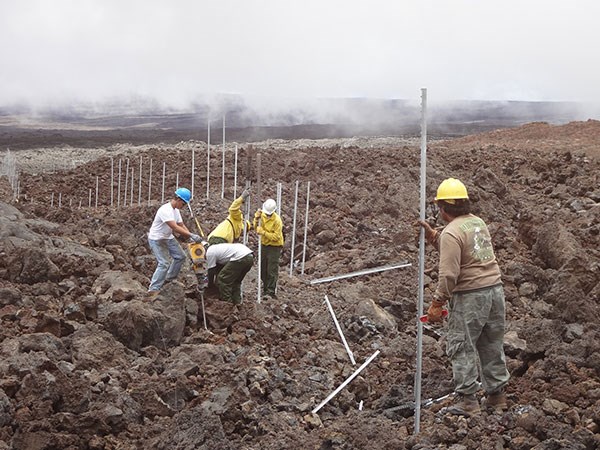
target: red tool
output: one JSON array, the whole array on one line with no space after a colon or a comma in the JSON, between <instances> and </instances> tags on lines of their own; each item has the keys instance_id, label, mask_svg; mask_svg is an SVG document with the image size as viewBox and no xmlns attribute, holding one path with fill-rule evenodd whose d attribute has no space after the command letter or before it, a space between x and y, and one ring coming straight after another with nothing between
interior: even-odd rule
<instances>
[{"instance_id":1,"label":"red tool","mask_svg":"<svg viewBox=\"0 0 600 450\"><path fill-rule=\"evenodd\" d=\"M425 323L429 322L428 321L428 318L426 314L424 315L423 315L419 318L420 322ZM448 311L444 309L443 311L442 309L442 319L447 317L448 315Z\"/></svg>"}]
</instances>

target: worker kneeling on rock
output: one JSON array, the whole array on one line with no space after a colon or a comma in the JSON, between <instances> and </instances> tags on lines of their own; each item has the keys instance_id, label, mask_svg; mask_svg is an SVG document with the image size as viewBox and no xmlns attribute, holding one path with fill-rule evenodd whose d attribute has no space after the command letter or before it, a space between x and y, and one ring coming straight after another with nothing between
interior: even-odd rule
<instances>
[{"instance_id":1,"label":"worker kneeling on rock","mask_svg":"<svg viewBox=\"0 0 600 450\"><path fill-rule=\"evenodd\" d=\"M217 270L217 266L223 266L216 277L216 284L219 290L221 300L227 301L237 304L241 304L241 284L243 279L253 265L254 260L252 250L240 243L223 243L216 245L209 245L206 251L206 256L209 280L215 277Z\"/></svg>"}]
</instances>

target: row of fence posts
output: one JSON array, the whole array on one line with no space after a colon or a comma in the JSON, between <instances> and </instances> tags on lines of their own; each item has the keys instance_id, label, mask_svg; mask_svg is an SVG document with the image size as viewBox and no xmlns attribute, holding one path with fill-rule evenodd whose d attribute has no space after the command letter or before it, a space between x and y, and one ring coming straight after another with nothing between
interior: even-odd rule
<instances>
[{"instance_id":1,"label":"row of fence posts","mask_svg":"<svg viewBox=\"0 0 600 450\"><path fill-rule=\"evenodd\" d=\"M134 197L135 185L135 168L131 166L130 158L123 159L119 158L118 164L115 165L115 160L111 156L110 180L110 202L106 203L112 207L116 204L118 208L127 206L129 197L129 206L133 206L135 201ZM142 203L143 157L140 156L137 187L138 195L136 200L139 207ZM148 177L148 193L147 202L149 206L152 203L153 169L154 162L152 157L149 162ZM167 177L167 163L163 162L162 169L160 202L165 202L165 189ZM233 191L234 198L237 194L238 148L236 144L234 155L234 168ZM194 198L195 182L195 149L192 149L192 174L190 190ZM221 198L225 198L225 182L226 178L225 167L225 149L223 149L223 162L221 186ZM100 204L99 195L99 176L96 177L95 201L88 200L88 206L92 208L92 202L96 208ZM206 199L210 198L210 169L207 165ZM175 187L179 188L179 172L175 172ZM88 197L92 197L93 188L88 190ZM53 198L51 198L51 206L54 207Z\"/></svg>"},{"instance_id":2,"label":"row of fence posts","mask_svg":"<svg viewBox=\"0 0 600 450\"><path fill-rule=\"evenodd\" d=\"M135 169L131 163L130 158L116 160L111 157L111 171L110 206L119 208L135 205L134 186L137 184L137 205L142 206L143 171L144 165L143 157L139 157L139 175L136 184L135 175ZM296 239L296 231L299 226L297 222L300 182L296 180L295 185L292 218L293 216L291 238L289 275L293 275L295 263ZM306 207L304 217L304 225L303 240L300 265L300 273L304 274L305 267L310 203L310 180L306 186ZM95 189L88 189L87 207L99 208L100 176L96 175L95 180ZM148 189L147 204L151 205L152 201L153 171L154 161L150 157L147 183ZM237 197L238 148L236 144L234 153L233 184L233 198ZM167 164L163 161L162 166L161 189L161 203L165 202L165 192L167 176ZM283 185L279 181L276 186L277 212L281 217L282 205L282 197ZM61 208L64 204L62 193L58 193L58 199L55 198L55 193L51 191L50 206ZM225 167L222 172L221 198L225 198ZM179 172L175 172L175 188L179 188ZM83 200L79 199L79 208L83 207ZM69 199L69 207L73 207L73 200ZM192 161L194 161L194 152L192 148ZM194 166L192 162L192 173L194 173ZM246 216L249 221L249 209ZM246 243L247 236L244 236L244 243ZM246 187L251 186L248 181Z\"/></svg>"},{"instance_id":3,"label":"row of fence posts","mask_svg":"<svg viewBox=\"0 0 600 450\"><path fill-rule=\"evenodd\" d=\"M12 199L13 201L17 201L19 197L20 191L20 180L18 167L16 158L10 151L8 148L7 151L2 161L0 176L5 175L7 178L13 194Z\"/></svg>"}]
</instances>

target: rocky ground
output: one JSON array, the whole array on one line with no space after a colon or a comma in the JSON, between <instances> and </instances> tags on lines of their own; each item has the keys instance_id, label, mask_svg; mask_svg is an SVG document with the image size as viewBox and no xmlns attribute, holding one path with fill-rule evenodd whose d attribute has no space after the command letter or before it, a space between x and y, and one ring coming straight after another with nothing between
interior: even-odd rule
<instances>
[{"instance_id":1,"label":"rocky ground","mask_svg":"<svg viewBox=\"0 0 600 450\"><path fill-rule=\"evenodd\" d=\"M431 199L439 182L451 175L465 181L476 210L490 226L504 278L507 303L506 353L512 378L507 390L510 408L504 415L487 413L467 419L442 414L442 402L422 407L419 434L414 434L413 391L416 364L418 247L413 224L419 213L419 140L394 138L264 142L240 146L239 180L257 179L257 152L261 152L261 198L276 195L276 182L283 183L282 209L287 241L280 272L278 299L256 302L256 271L251 271L244 284L245 302L238 308L219 301L213 294L205 300L209 331L204 329L192 271L186 266L178 282L167 285L153 304L141 301L155 264L144 238L159 203L163 162L168 169L165 191L172 192L179 172L179 185L190 185L189 163L193 147L199 161L206 161L206 145L197 141L137 146L122 144L87 149L57 148L57 164L50 165L44 141L32 150L13 152L22 167L19 203L8 204L12 195L5 177L0 179L0 362L0 449L365 449L594 449L600 447L600 122L592 121L555 126L537 122L513 129L429 142L426 192ZM444 327L424 329L422 387L423 399L442 397L452 391L451 371L444 350ZM230 173L222 200L219 154L212 158L210 193L206 199L206 168L197 163L195 212L206 232L221 221L232 197ZM110 207L111 158L134 165L134 193ZM314 285L309 280L405 261L410 267ZM361 374L315 415L310 412L377 350L381 352ZM323 301L327 294L357 362L353 367ZM138 164L141 157L145 169L152 157L155 180L148 205L147 177L139 194ZM293 275L289 277L295 183L300 185ZM436 284L436 252L426 249L426 293ZM311 183L306 256L302 255L307 184ZM253 209L258 205L254 186Z\"/></svg>"}]
</instances>

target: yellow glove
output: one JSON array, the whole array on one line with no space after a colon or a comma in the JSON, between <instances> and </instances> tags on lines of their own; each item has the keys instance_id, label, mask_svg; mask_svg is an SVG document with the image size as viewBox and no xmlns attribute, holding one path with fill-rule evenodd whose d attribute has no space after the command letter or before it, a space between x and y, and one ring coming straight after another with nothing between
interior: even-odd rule
<instances>
[{"instance_id":1,"label":"yellow glove","mask_svg":"<svg viewBox=\"0 0 600 450\"><path fill-rule=\"evenodd\" d=\"M260 219L261 217L262 212L261 209L258 209L255 214L255 216L254 214L255 219Z\"/></svg>"},{"instance_id":2,"label":"yellow glove","mask_svg":"<svg viewBox=\"0 0 600 450\"><path fill-rule=\"evenodd\" d=\"M263 227L259 226L256 228L256 232L258 235L262 235L264 234L264 230Z\"/></svg>"}]
</instances>

